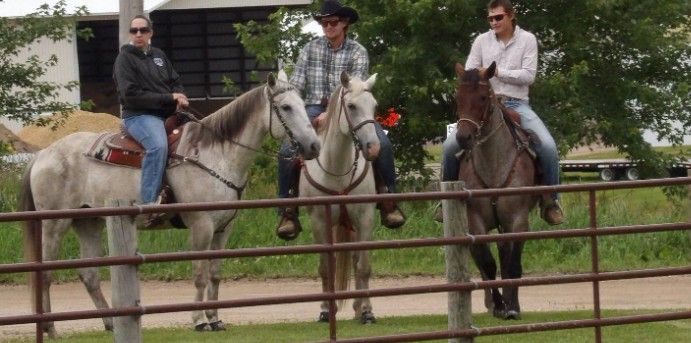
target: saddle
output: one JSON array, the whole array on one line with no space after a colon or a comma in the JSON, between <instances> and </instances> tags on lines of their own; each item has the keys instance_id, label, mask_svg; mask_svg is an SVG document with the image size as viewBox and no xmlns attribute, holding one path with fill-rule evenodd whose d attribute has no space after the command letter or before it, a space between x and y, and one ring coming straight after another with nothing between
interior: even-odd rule
<instances>
[{"instance_id":1,"label":"saddle","mask_svg":"<svg viewBox=\"0 0 691 343\"><path fill-rule=\"evenodd\" d=\"M126 131L125 127L121 125L121 132L116 133L108 132L102 133L91 147L84 155L105 163L136 168L141 168L142 161L145 151L144 147L134 140ZM176 151L179 140L185 128L185 123L176 115L166 118L165 125L168 142L168 149L169 157ZM178 162L178 159L168 158L168 168Z\"/></svg>"}]
</instances>

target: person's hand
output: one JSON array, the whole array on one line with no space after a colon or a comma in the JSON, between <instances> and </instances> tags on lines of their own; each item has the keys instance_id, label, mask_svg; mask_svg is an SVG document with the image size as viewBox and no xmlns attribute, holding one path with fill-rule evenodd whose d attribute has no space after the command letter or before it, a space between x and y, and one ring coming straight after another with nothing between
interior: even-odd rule
<instances>
[{"instance_id":1,"label":"person's hand","mask_svg":"<svg viewBox=\"0 0 691 343\"><path fill-rule=\"evenodd\" d=\"M188 99L185 94L179 93L172 93L173 98L176 103L176 110L180 110L181 109L189 106L189 102Z\"/></svg>"},{"instance_id":2,"label":"person's hand","mask_svg":"<svg viewBox=\"0 0 691 343\"><path fill-rule=\"evenodd\" d=\"M312 124L315 129L319 129L325 121L326 119L326 112L321 112L312 122Z\"/></svg>"}]
</instances>

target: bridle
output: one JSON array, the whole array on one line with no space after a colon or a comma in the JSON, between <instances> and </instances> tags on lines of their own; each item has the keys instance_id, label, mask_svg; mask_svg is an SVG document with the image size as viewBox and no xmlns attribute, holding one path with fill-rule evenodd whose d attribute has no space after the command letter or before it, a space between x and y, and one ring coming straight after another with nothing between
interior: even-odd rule
<instances>
[{"instance_id":1,"label":"bridle","mask_svg":"<svg viewBox=\"0 0 691 343\"><path fill-rule=\"evenodd\" d=\"M488 81L477 81L477 85L487 88L489 95L482 115L479 122L473 120L468 118L459 118L457 122L457 128L460 128L461 123L464 122L470 123L476 129L473 135L473 140L476 146L482 144L502 127L505 121L501 121L500 125L497 125L493 130L483 137L482 134L482 130L491 119L491 115L494 111L495 95ZM466 85L474 85L476 82L459 82L459 87Z\"/></svg>"},{"instance_id":2,"label":"bridle","mask_svg":"<svg viewBox=\"0 0 691 343\"><path fill-rule=\"evenodd\" d=\"M342 88L339 96L340 100L340 106L337 119L340 123L341 115L345 116L351 138L353 140L355 147L354 153L355 155L353 164L349 170L342 174L333 173L325 169L317 157L317 162L322 171L329 175L336 177L342 177L356 170L358 165L358 155L363 149L362 143L357 136L357 131L361 129L365 125L370 124L375 125L375 119L367 119L355 124L353 122L350 113L347 108L345 100L345 95L351 92L345 88ZM363 90L363 92L371 92L368 90Z\"/></svg>"},{"instance_id":3,"label":"bridle","mask_svg":"<svg viewBox=\"0 0 691 343\"><path fill-rule=\"evenodd\" d=\"M288 86L280 89L272 93L268 85L264 87L266 87L266 91L268 95L270 109L269 118L269 133L272 138L277 139L273 134L272 126L273 124L273 117L272 113L275 112L276 116L283 127L286 133L290 140L291 144L296 145L298 144L294 137L294 133L290 129L287 124L285 119L280 110L276 104L275 97L279 95L290 91L294 91L296 89L292 86Z\"/></svg>"}]
</instances>

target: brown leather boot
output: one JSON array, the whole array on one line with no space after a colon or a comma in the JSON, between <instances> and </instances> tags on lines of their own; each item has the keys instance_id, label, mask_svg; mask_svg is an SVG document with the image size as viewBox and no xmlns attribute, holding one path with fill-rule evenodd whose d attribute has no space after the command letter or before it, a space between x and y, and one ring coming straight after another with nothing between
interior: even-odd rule
<instances>
[{"instance_id":1,"label":"brown leather boot","mask_svg":"<svg viewBox=\"0 0 691 343\"><path fill-rule=\"evenodd\" d=\"M558 225L563 223L564 219L564 215L563 210L558 200L555 200L550 197L543 197L541 204L541 217L550 225Z\"/></svg>"},{"instance_id":2,"label":"brown leather boot","mask_svg":"<svg viewBox=\"0 0 691 343\"><path fill-rule=\"evenodd\" d=\"M396 202L390 201L385 201L381 203L380 202L379 206L381 218L381 224L390 229L395 229L400 227L405 224L406 218L404 214L401 209L397 206Z\"/></svg>"},{"instance_id":3,"label":"brown leather boot","mask_svg":"<svg viewBox=\"0 0 691 343\"><path fill-rule=\"evenodd\" d=\"M145 228L153 228L163 224L166 218L170 214L166 213L149 213L145 215L143 223ZM169 185L163 185L159 194L157 201L153 203L143 204L146 205L157 205L171 203L174 198L173 194L172 189Z\"/></svg>"},{"instance_id":4,"label":"brown leather boot","mask_svg":"<svg viewBox=\"0 0 691 343\"><path fill-rule=\"evenodd\" d=\"M276 235L280 238L287 241L293 240L299 236L299 234L302 230L299 220L297 207L289 207L280 209L281 215L278 225L276 229Z\"/></svg>"}]
</instances>

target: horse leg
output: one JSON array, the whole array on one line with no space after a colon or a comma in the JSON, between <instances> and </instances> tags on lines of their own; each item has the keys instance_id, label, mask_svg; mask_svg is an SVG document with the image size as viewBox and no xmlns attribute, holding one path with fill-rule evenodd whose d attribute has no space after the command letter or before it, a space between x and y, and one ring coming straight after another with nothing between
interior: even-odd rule
<instances>
[{"instance_id":1,"label":"horse leg","mask_svg":"<svg viewBox=\"0 0 691 343\"><path fill-rule=\"evenodd\" d=\"M218 300L219 289L221 277L221 259L214 259L209 261L209 272L210 282L207 288L207 301L213 301ZM222 231L214 233L211 245L211 250L219 250L224 248L228 240L231 231L232 223ZM210 309L205 311L206 316L210 327L212 331L225 331L225 326L218 316L218 309Z\"/></svg>"},{"instance_id":2,"label":"horse leg","mask_svg":"<svg viewBox=\"0 0 691 343\"><path fill-rule=\"evenodd\" d=\"M486 244L476 244L471 246L471 254L481 274L483 280L496 280L496 271L497 269L495 260L491 253L489 246ZM485 289L485 305L489 312L493 314L496 317L503 317L503 313L505 310L505 305L503 301L502 296L498 288L493 288L491 289Z\"/></svg>"},{"instance_id":3,"label":"horse leg","mask_svg":"<svg viewBox=\"0 0 691 343\"><path fill-rule=\"evenodd\" d=\"M362 250L352 252L353 264L353 269L355 280L355 286L356 290L365 290L369 289L369 280L371 276L371 267L369 259L369 250ZM355 318L360 320L361 324L372 324L377 321L372 311L372 305L369 297L354 299L353 308L355 312ZM357 229L358 241L361 242L371 241L373 228L371 224L373 223L374 212L373 210L371 216L363 215L363 223Z\"/></svg>"},{"instance_id":4,"label":"horse leg","mask_svg":"<svg viewBox=\"0 0 691 343\"><path fill-rule=\"evenodd\" d=\"M196 290L194 301L200 302L204 300L204 294L209 282L209 260L193 260L194 276L194 283ZM211 243L213 232L213 227L195 226L190 226L191 241L192 251L198 251L209 250ZM196 310L192 312L192 321L196 331L204 331L210 329L207 323L205 313L201 310Z\"/></svg>"},{"instance_id":5,"label":"horse leg","mask_svg":"<svg viewBox=\"0 0 691 343\"><path fill-rule=\"evenodd\" d=\"M499 242L499 253L501 264L501 269L502 279L519 279L522 275L522 266L521 262L522 254L523 242L517 241L513 242ZM505 286L503 289L503 298L506 304L506 312L504 315L504 319L520 319L520 307L518 299L518 286Z\"/></svg>"},{"instance_id":6,"label":"horse leg","mask_svg":"<svg viewBox=\"0 0 691 343\"><path fill-rule=\"evenodd\" d=\"M90 218L88 219L74 219L73 225L79 241L80 251L81 258L90 258L103 256L102 243L103 221L100 219ZM109 308L108 303L103 294L101 287L101 282L98 267L79 268L79 276L97 309L105 309ZM109 331L113 331L113 321L112 317L104 317L103 320L105 329Z\"/></svg>"},{"instance_id":7,"label":"horse leg","mask_svg":"<svg viewBox=\"0 0 691 343\"><path fill-rule=\"evenodd\" d=\"M58 256L60 245L71 223L72 219L57 219L55 220L43 220L43 224L42 240L43 244L42 251L44 261L49 261L56 260ZM43 313L51 313L50 289L53 275L52 271L45 271L43 274ZM43 331L48 334L49 338L53 339L57 338L57 332L55 328L54 322L43 322Z\"/></svg>"}]
</instances>

